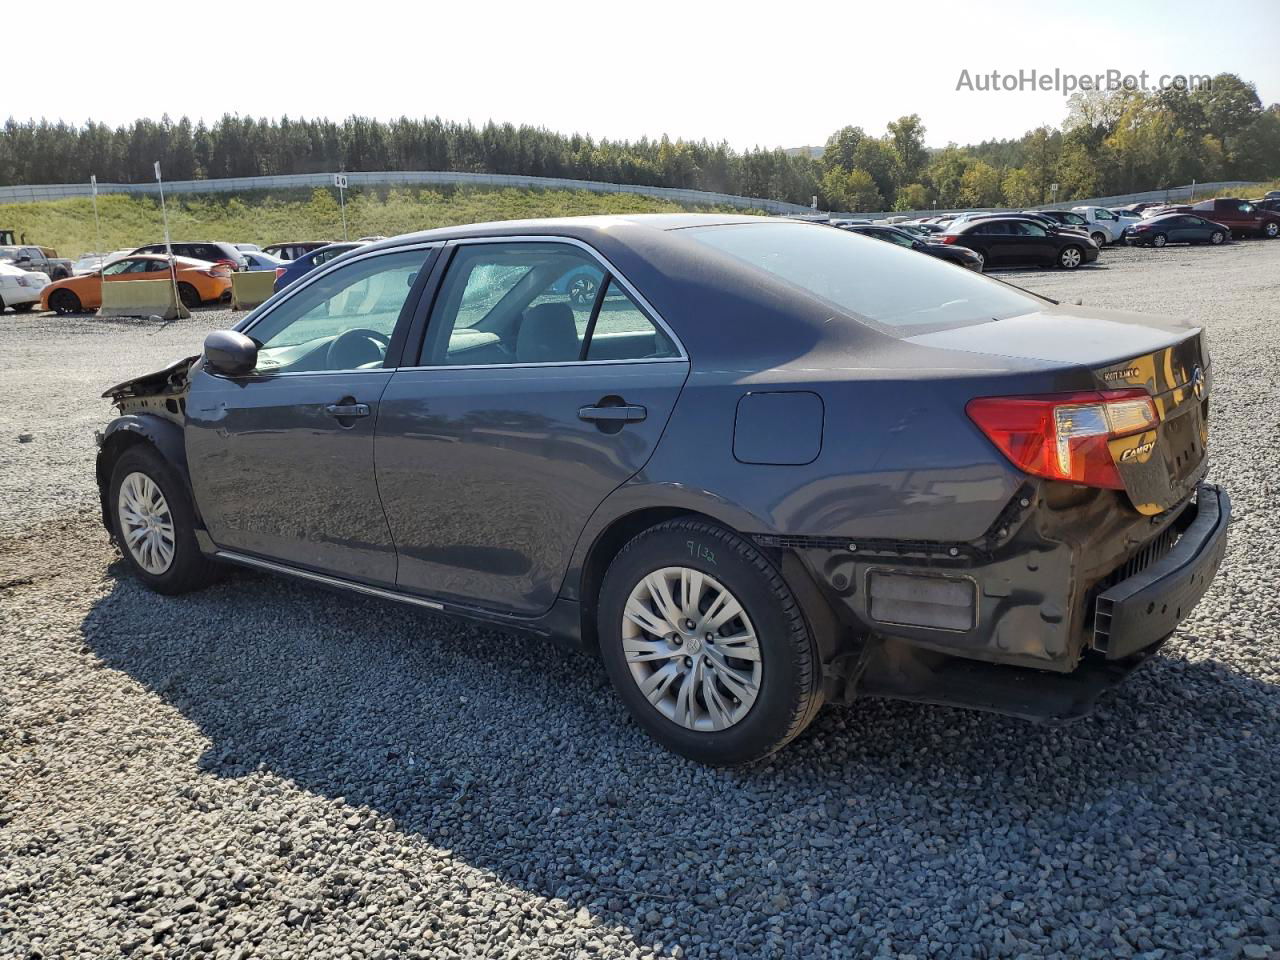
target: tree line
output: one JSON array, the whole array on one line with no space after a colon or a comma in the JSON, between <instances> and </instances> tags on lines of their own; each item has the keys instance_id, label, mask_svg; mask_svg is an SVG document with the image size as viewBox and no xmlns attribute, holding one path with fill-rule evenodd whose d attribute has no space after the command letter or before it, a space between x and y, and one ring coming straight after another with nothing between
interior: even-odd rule
<instances>
[{"instance_id":1,"label":"tree line","mask_svg":"<svg viewBox=\"0 0 1280 960\"><path fill-rule=\"evenodd\" d=\"M1263 108L1253 85L1230 73L1197 90L1090 92L1071 96L1062 128L1042 126L1017 139L927 149L919 115L902 116L877 137L854 125L835 131L816 158L807 150L756 149L736 151L724 143L662 139L619 141L561 134L528 125L456 123L435 118L382 121L356 116L340 122L323 119L262 119L229 115L213 123L143 119L123 127L9 120L0 131L0 185L83 182L93 173L103 182L147 182L158 159L167 179L199 179L338 171L433 170L572 178L630 184L687 188L806 203L816 194L823 209L856 211L1028 205L1163 188L1198 181L1274 179L1280 172L1280 103Z\"/></svg>"}]
</instances>

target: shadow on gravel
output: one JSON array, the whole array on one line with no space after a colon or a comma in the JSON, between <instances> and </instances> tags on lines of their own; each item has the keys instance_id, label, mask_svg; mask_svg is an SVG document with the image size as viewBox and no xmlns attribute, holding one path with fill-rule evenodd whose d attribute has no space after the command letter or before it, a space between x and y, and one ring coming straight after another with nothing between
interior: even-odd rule
<instances>
[{"instance_id":1,"label":"shadow on gravel","mask_svg":"<svg viewBox=\"0 0 1280 960\"><path fill-rule=\"evenodd\" d=\"M1161 656L1104 703L1100 713L1069 728L1050 730L995 716L880 701L824 710L809 732L772 761L743 771L700 768L660 751L628 721L594 658L388 605L251 574L233 573L213 589L178 599L160 598L123 578L83 621L84 640L109 666L126 672L195 723L212 744L194 763L209 776L235 779L262 767L310 791L394 817L395 827L533 894L561 898L649 944L667 934L742 937L756 956L769 944L771 916L795 925L830 924L824 937L876 946L856 933L934 875L943 884L934 901L917 900L916 910L938 910L970 885L987 890L1026 883L1022 896L1045 923L1071 926L1078 912L1050 863L1083 858L1102 911L1143 898L1161 910L1181 882L1199 890L1219 862L1262 842L1280 780L1273 744L1280 733L1280 691L1222 666ZM1113 875L1133 884L1134 858L1151 843L1162 852L1150 890L1113 889ZM1210 854L1206 862L1178 853L1191 840Z\"/></svg>"}]
</instances>

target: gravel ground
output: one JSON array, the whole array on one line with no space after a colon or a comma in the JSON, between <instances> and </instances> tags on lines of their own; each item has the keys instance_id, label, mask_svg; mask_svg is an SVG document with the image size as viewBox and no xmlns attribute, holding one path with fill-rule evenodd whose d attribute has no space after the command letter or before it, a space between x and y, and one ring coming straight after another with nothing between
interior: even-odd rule
<instances>
[{"instance_id":1,"label":"gravel ground","mask_svg":"<svg viewBox=\"0 0 1280 960\"><path fill-rule=\"evenodd\" d=\"M1057 732L977 713L869 700L823 712L807 734L767 764L734 772L706 770L660 751L627 720L594 659L390 606L240 572L196 596L161 599L126 578L95 519L91 435L110 412L96 396L109 383L197 349L203 332L228 320L213 311L173 324L3 315L0 330L0 606L0 957L670 957L1280 957L1280 542L1274 506L1280 468L1280 341L1274 306L1280 285L1280 243L1246 242L1219 249L1105 252L1098 268L1004 275L1042 293L1096 305L1185 314L1210 325L1215 368L1212 477L1230 488L1236 516L1225 566L1213 589L1160 655L1085 721Z\"/></svg>"}]
</instances>

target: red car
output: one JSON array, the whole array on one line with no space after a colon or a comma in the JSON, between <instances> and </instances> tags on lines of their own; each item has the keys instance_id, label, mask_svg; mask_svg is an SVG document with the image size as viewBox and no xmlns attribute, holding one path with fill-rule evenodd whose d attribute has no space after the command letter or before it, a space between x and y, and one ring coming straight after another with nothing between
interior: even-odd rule
<instances>
[{"instance_id":1,"label":"red car","mask_svg":"<svg viewBox=\"0 0 1280 960\"><path fill-rule=\"evenodd\" d=\"M1237 198L1217 198L1190 205L1174 206L1160 212L1165 213L1191 213L1228 227L1234 236L1251 235L1273 238L1280 236L1280 211L1261 209L1250 202Z\"/></svg>"}]
</instances>

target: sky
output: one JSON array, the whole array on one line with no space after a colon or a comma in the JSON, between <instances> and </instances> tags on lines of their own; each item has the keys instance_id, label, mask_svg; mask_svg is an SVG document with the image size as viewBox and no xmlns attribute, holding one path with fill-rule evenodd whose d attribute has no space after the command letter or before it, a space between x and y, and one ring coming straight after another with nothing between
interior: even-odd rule
<instances>
[{"instance_id":1,"label":"sky","mask_svg":"<svg viewBox=\"0 0 1280 960\"><path fill-rule=\"evenodd\" d=\"M576 2L424 2L375 0L169 5L158 16L117 16L98 0L64 0L58 4L56 49L79 51L51 62L46 43L8 44L5 75L33 81L4 85L12 101L0 94L0 117L123 124L143 116L214 120L228 112L270 117L429 116L480 123L490 119L617 139L662 136L728 141L734 148L819 145L837 128L853 123L876 135L902 114L920 113L929 146L1017 137L1040 124L1060 125L1066 114L1066 95L1059 91L957 89L967 73L971 87L990 72L1091 75L1113 70L1150 76L1236 73L1255 83L1264 104L1280 101L1280 62L1273 39L1280 25L1280 0L1237 0L1055 4L950 0L939 2L777 2Z\"/></svg>"}]
</instances>

